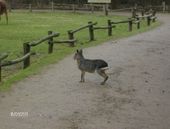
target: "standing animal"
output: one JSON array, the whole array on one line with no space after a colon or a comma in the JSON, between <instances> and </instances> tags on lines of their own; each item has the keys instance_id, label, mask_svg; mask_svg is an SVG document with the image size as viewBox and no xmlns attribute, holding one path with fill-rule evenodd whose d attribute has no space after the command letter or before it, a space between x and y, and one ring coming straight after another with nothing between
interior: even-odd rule
<instances>
[{"instance_id":1,"label":"standing animal","mask_svg":"<svg viewBox=\"0 0 170 129\"><path fill-rule=\"evenodd\" d=\"M95 60L85 59L83 55L83 51L81 50L77 50L77 51L74 56L74 59L77 60L78 67L81 71L81 81L79 82L85 82L85 78L84 77L86 72L93 73L94 73L96 70L98 74L104 78L104 80L105 81L101 82L101 86L102 84L103 86L108 79L108 75L104 72L108 69L108 65L104 60L96 59Z\"/></svg>"},{"instance_id":2,"label":"standing animal","mask_svg":"<svg viewBox=\"0 0 170 129\"><path fill-rule=\"evenodd\" d=\"M0 21L1 19L1 15L5 14L6 18L6 22L8 25L8 18L7 5L5 1L4 0L0 0Z\"/></svg>"}]
</instances>

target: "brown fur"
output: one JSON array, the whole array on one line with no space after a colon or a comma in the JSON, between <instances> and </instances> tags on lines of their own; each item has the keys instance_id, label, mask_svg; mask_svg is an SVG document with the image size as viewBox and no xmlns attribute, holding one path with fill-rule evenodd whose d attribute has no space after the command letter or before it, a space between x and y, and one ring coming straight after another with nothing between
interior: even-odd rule
<instances>
[{"instance_id":1,"label":"brown fur","mask_svg":"<svg viewBox=\"0 0 170 129\"><path fill-rule=\"evenodd\" d=\"M103 61L105 60L97 59L93 60L87 59L85 59L83 55L83 51L81 50L77 50L77 51L74 56L74 59L77 60L78 67L81 71L81 78L80 82L85 82L85 74L86 72L93 73L96 71L97 71L97 72L100 76L104 78L104 80L105 81L101 82L101 86L102 84L103 86L108 79L108 75L104 72L108 69L108 65L107 62Z\"/></svg>"},{"instance_id":2,"label":"brown fur","mask_svg":"<svg viewBox=\"0 0 170 129\"><path fill-rule=\"evenodd\" d=\"M6 18L6 21L8 25L8 18L7 5L5 1L4 0L0 0L0 21L1 19L1 15L5 14Z\"/></svg>"}]
</instances>

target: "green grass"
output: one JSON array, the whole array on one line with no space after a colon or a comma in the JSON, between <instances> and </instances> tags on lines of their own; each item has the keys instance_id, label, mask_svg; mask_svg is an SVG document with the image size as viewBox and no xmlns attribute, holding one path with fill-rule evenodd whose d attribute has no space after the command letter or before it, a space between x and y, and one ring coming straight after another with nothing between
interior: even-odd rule
<instances>
[{"instance_id":1,"label":"green grass","mask_svg":"<svg viewBox=\"0 0 170 129\"><path fill-rule=\"evenodd\" d=\"M5 24L4 16L0 24L0 53L6 52L10 55L7 60L15 59L22 56L23 52L22 47L24 42L36 40L46 35L49 30L60 33L60 37L59 37L54 40L68 39L67 32L69 30L75 29L87 24L88 20L89 21L99 22L97 26L103 26L107 25L107 20L110 19L113 21L117 21L127 19L127 17L119 16L111 16L107 17L102 15L91 14L67 13L59 12L61 13L36 13L18 12L14 12L10 14L9 26ZM36 74L43 68L49 64L56 63L67 55L72 53L78 48L83 48L93 46L109 40L114 39L125 37L146 31L159 25L158 21L149 27L146 26L146 21L143 21L141 27L140 31L136 29L136 24L132 32L128 32L128 24L123 24L117 25L115 29L113 29L113 36L109 37L107 35L107 30L97 30L95 33L95 41L89 43L88 29L76 34L75 36L78 40L76 47L72 48L66 44L58 45L60 44L54 46L54 53L49 55L47 53L48 47L47 42L33 48L32 51L37 53L31 59L31 65L28 69L22 70L22 64L18 64L16 65L3 68L2 75L3 82L0 85L0 91L9 89L12 84L30 75Z\"/></svg>"}]
</instances>

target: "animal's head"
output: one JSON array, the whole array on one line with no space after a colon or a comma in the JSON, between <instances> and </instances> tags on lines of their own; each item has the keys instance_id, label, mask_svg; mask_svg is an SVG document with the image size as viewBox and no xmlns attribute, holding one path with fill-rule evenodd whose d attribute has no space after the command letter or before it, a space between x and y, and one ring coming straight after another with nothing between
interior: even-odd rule
<instances>
[{"instance_id":1,"label":"animal's head","mask_svg":"<svg viewBox=\"0 0 170 129\"><path fill-rule=\"evenodd\" d=\"M83 57L83 53L82 49L78 50L77 50L74 56L74 60L79 60L85 57Z\"/></svg>"}]
</instances>

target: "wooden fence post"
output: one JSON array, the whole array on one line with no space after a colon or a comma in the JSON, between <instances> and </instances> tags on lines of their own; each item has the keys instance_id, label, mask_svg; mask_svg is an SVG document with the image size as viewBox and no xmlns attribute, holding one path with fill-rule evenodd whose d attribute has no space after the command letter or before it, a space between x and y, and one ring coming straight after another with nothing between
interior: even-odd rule
<instances>
[{"instance_id":1,"label":"wooden fence post","mask_svg":"<svg viewBox=\"0 0 170 129\"><path fill-rule=\"evenodd\" d=\"M54 10L54 2L52 0L51 5L51 9L53 13Z\"/></svg>"},{"instance_id":2,"label":"wooden fence post","mask_svg":"<svg viewBox=\"0 0 170 129\"><path fill-rule=\"evenodd\" d=\"M150 16L147 16L147 25L150 26L151 20Z\"/></svg>"},{"instance_id":3,"label":"wooden fence post","mask_svg":"<svg viewBox=\"0 0 170 129\"><path fill-rule=\"evenodd\" d=\"M2 79L1 75L2 76L1 74L2 70L1 63L1 59L0 61L0 81L1 83Z\"/></svg>"},{"instance_id":4,"label":"wooden fence post","mask_svg":"<svg viewBox=\"0 0 170 129\"><path fill-rule=\"evenodd\" d=\"M89 26L89 31L90 41L93 41L94 39L94 29L91 21L88 22Z\"/></svg>"},{"instance_id":5,"label":"wooden fence post","mask_svg":"<svg viewBox=\"0 0 170 129\"><path fill-rule=\"evenodd\" d=\"M29 4L29 12L32 12L32 4Z\"/></svg>"},{"instance_id":6,"label":"wooden fence post","mask_svg":"<svg viewBox=\"0 0 170 129\"><path fill-rule=\"evenodd\" d=\"M24 51L24 55L27 55L25 54L30 53L31 47L28 42L27 42L23 44ZM30 66L30 56L24 60L23 65L23 69L25 69Z\"/></svg>"},{"instance_id":7,"label":"wooden fence post","mask_svg":"<svg viewBox=\"0 0 170 129\"><path fill-rule=\"evenodd\" d=\"M143 8L141 12L142 18L144 21L145 17L144 19L145 10Z\"/></svg>"},{"instance_id":8,"label":"wooden fence post","mask_svg":"<svg viewBox=\"0 0 170 129\"><path fill-rule=\"evenodd\" d=\"M48 50L49 55L50 54L53 53L53 37L51 37L48 41L48 46L49 44ZM53 31L48 31L48 35L49 35L53 34Z\"/></svg>"},{"instance_id":9,"label":"wooden fence post","mask_svg":"<svg viewBox=\"0 0 170 129\"><path fill-rule=\"evenodd\" d=\"M72 8L74 13L76 12L76 5L74 4L72 4Z\"/></svg>"},{"instance_id":10,"label":"wooden fence post","mask_svg":"<svg viewBox=\"0 0 170 129\"><path fill-rule=\"evenodd\" d=\"M137 29L140 29L140 19L138 17L136 18L138 22L137 23Z\"/></svg>"},{"instance_id":11,"label":"wooden fence post","mask_svg":"<svg viewBox=\"0 0 170 129\"><path fill-rule=\"evenodd\" d=\"M132 19L129 18L129 31L132 31L132 28L133 24Z\"/></svg>"},{"instance_id":12,"label":"wooden fence post","mask_svg":"<svg viewBox=\"0 0 170 129\"><path fill-rule=\"evenodd\" d=\"M136 16L136 9L134 7L132 10L132 18L135 18Z\"/></svg>"},{"instance_id":13,"label":"wooden fence post","mask_svg":"<svg viewBox=\"0 0 170 129\"><path fill-rule=\"evenodd\" d=\"M103 10L105 14L105 16L108 16L108 4L104 4L103 6Z\"/></svg>"},{"instance_id":14,"label":"wooden fence post","mask_svg":"<svg viewBox=\"0 0 170 129\"><path fill-rule=\"evenodd\" d=\"M91 4L91 12L94 13L94 6L95 5Z\"/></svg>"},{"instance_id":15,"label":"wooden fence post","mask_svg":"<svg viewBox=\"0 0 170 129\"><path fill-rule=\"evenodd\" d=\"M112 25L111 20L108 20L108 36L112 36Z\"/></svg>"},{"instance_id":16,"label":"wooden fence post","mask_svg":"<svg viewBox=\"0 0 170 129\"><path fill-rule=\"evenodd\" d=\"M69 40L73 40L74 38L74 32L73 34L71 30L68 31L68 36ZM70 45L72 47L74 47L75 46L73 41Z\"/></svg>"},{"instance_id":17,"label":"wooden fence post","mask_svg":"<svg viewBox=\"0 0 170 129\"><path fill-rule=\"evenodd\" d=\"M154 17L152 21L153 22L157 21L156 20L156 10L153 10L152 15Z\"/></svg>"},{"instance_id":18,"label":"wooden fence post","mask_svg":"<svg viewBox=\"0 0 170 129\"><path fill-rule=\"evenodd\" d=\"M164 0L162 3L163 13L165 13L166 9L166 4Z\"/></svg>"},{"instance_id":19,"label":"wooden fence post","mask_svg":"<svg viewBox=\"0 0 170 129\"><path fill-rule=\"evenodd\" d=\"M156 18L153 18L152 22L156 22Z\"/></svg>"}]
</instances>

